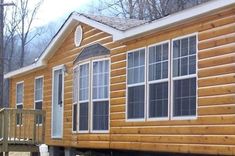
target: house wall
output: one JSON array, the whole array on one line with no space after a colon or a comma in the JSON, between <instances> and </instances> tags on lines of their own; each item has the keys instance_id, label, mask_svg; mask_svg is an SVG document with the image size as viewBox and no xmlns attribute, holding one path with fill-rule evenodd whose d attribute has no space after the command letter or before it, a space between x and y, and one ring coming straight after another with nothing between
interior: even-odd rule
<instances>
[{"instance_id":1,"label":"house wall","mask_svg":"<svg viewBox=\"0 0 235 156\"><path fill-rule=\"evenodd\" d=\"M33 101L34 77L44 75L44 99L43 109L47 110L46 119L46 144L82 148L93 148L137 150L171 152L194 153L231 155L235 154L235 72L235 7L231 8L176 27L170 27L160 32L151 32L150 34L124 43L112 42L112 37L108 34L86 25L83 25L83 39L80 47L75 47L74 42L74 30L68 37L50 60L46 68L30 74L11 79L11 94L10 99L11 107L15 107L15 90L16 82L24 80L24 108L33 108ZM177 120L155 121L133 122L125 122L126 88L126 52L137 48L144 47L159 42L171 39L196 32L198 32L198 94L198 100L197 119L193 120ZM106 134L84 134L72 133L72 77L73 61L82 49L94 42L98 42L111 50L111 65L110 118L110 133ZM68 68L68 74L65 78L64 123L63 140L55 140L51 139L51 106L52 68L61 64L65 64Z\"/></svg>"}]
</instances>

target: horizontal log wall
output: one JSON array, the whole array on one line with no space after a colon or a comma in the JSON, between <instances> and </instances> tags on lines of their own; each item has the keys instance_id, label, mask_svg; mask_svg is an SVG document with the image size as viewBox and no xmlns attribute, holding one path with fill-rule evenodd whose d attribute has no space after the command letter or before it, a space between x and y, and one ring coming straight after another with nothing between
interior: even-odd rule
<instances>
[{"instance_id":1,"label":"horizontal log wall","mask_svg":"<svg viewBox=\"0 0 235 156\"><path fill-rule=\"evenodd\" d=\"M111 141L110 148L117 149L124 149L174 152L214 154L235 154L235 125L234 127L235 119L235 11L232 9L209 17L208 16L206 21L203 19L187 24L156 33L126 42L127 47L125 51L122 51L111 56L112 60L111 85L113 86L111 90L111 135ZM145 47L152 44L168 40L196 32L198 32L199 43L198 44L198 107L198 118L195 120L178 120L156 121L132 122L125 122L126 92L126 51L132 50L138 48Z\"/></svg>"},{"instance_id":2,"label":"horizontal log wall","mask_svg":"<svg viewBox=\"0 0 235 156\"><path fill-rule=\"evenodd\" d=\"M24 108L33 108L34 91L34 77L44 75L44 97L43 109L47 110L46 119L46 143L50 145L84 148L103 148L151 151L176 152L190 153L225 154L231 155L235 154L235 66L234 62L235 58L235 8L231 8L192 22L175 27L169 28L160 32L153 32L149 35L134 39L124 43L112 42L112 36L94 28L83 24L83 39L80 47L75 47L74 42L74 31L71 32L49 61L47 67L27 75L12 79L11 84L11 107L15 107L15 90L16 82L24 80ZM178 120L156 121L134 122L125 122L125 116L126 94L126 52L137 48L144 47L159 42L189 34L198 32L199 44L198 59L198 118L195 120ZM111 64L110 117L110 134L84 134L72 133L72 77L73 61L82 49L86 46L98 42L111 50ZM61 64L65 64L68 68L68 74L65 78L64 130L63 139L59 140L55 140L51 139L51 106L52 68Z\"/></svg>"}]
</instances>

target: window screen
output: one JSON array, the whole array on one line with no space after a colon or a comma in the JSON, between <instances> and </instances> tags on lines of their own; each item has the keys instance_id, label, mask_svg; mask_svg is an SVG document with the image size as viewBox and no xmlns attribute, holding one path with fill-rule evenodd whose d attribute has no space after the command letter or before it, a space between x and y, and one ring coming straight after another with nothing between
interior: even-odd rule
<instances>
[{"instance_id":1,"label":"window screen","mask_svg":"<svg viewBox=\"0 0 235 156\"><path fill-rule=\"evenodd\" d=\"M77 109L78 102L77 104L78 100L78 75L79 69L77 66L75 69L74 67L73 74L73 108L72 106L73 110L73 118L72 123L73 121L72 125L73 125L72 127L73 131L77 131L77 111L78 107Z\"/></svg>"},{"instance_id":2,"label":"window screen","mask_svg":"<svg viewBox=\"0 0 235 156\"><path fill-rule=\"evenodd\" d=\"M93 121L92 126L93 124L93 130L108 130L109 115L109 98L108 100L109 94L109 61L107 60L103 60L101 61L97 61L93 62L93 74L92 91L93 97L92 95L93 107Z\"/></svg>"},{"instance_id":3,"label":"window screen","mask_svg":"<svg viewBox=\"0 0 235 156\"><path fill-rule=\"evenodd\" d=\"M22 83L18 83L16 86L16 108L19 109L23 109L23 98L24 84ZM21 113L17 113L16 116L16 121L17 125L21 125L22 123L22 115Z\"/></svg>"},{"instance_id":4,"label":"window screen","mask_svg":"<svg viewBox=\"0 0 235 156\"><path fill-rule=\"evenodd\" d=\"M128 114L127 115L128 119L140 119L144 118L144 115L145 91L145 51L146 50L143 49L128 53L128 76L127 74L128 82L128 88L127 111Z\"/></svg>"},{"instance_id":5,"label":"window screen","mask_svg":"<svg viewBox=\"0 0 235 156\"><path fill-rule=\"evenodd\" d=\"M192 37L188 37L173 41L173 116L177 117L182 116L195 116L196 114L196 90L197 86L196 73L196 36L190 36Z\"/></svg>"},{"instance_id":6,"label":"window screen","mask_svg":"<svg viewBox=\"0 0 235 156\"><path fill-rule=\"evenodd\" d=\"M19 83L18 85L17 83L16 90L16 104L23 104L23 83Z\"/></svg>"},{"instance_id":7,"label":"window screen","mask_svg":"<svg viewBox=\"0 0 235 156\"><path fill-rule=\"evenodd\" d=\"M40 78L36 78L35 81L35 94L34 92L35 98L35 109L40 110L42 110L43 96L43 79L41 76ZM36 124L41 124L42 122L42 117L41 115L37 115L36 118Z\"/></svg>"},{"instance_id":8,"label":"window screen","mask_svg":"<svg viewBox=\"0 0 235 156\"><path fill-rule=\"evenodd\" d=\"M149 82L149 97L148 95L149 101L149 105L148 109L149 114L149 118L168 117L168 67L168 63L169 59L168 55L169 51L169 43L164 43L159 45L153 46L149 48L149 59L148 66L149 72L148 76Z\"/></svg>"},{"instance_id":9,"label":"window screen","mask_svg":"<svg viewBox=\"0 0 235 156\"><path fill-rule=\"evenodd\" d=\"M88 129L88 115L89 93L89 63L84 64L80 65L79 70L80 70L79 79L79 131L87 131Z\"/></svg>"}]
</instances>

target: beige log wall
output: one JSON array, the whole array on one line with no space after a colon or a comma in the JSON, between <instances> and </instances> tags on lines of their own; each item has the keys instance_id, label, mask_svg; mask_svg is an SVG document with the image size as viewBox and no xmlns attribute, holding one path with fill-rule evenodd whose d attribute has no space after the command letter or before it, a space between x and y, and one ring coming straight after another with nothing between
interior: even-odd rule
<instances>
[{"instance_id":1,"label":"beige log wall","mask_svg":"<svg viewBox=\"0 0 235 156\"><path fill-rule=\"evenodd\" d=\"M43 107L46 111L46 144L53 145L83 148L124 149L150 151L176 152L191 153L223 154L234 155L235 153L235 60L235 8L231 8L221 12L182 25L157 32L124 43L112 42L112 36L106 33L89 26L82 24L83 30L83 39L80 47L75 47L74 42L74 29L58 49L53 57L49 59L48 66L45 68L29 74L12 79L11 84L11 95L10 97L11 107L15 107L15 90L16 82L24 80L24 108L34 108L33 98L34 100L34 77L44 75L44 99ZM178 120L156 121L134 122L125 122L125 116L126 94L126 52L130 50L150 45L159 42L189 34L198 32L199 44L198 59L198 118L195 120ZM106 134L84 134L72 133L72 77L73 61L82 49L91 44L97 42L111 50L111 70L110 113L110 133ZM61 64L65 64L68 68L68 74L65 78L64 113L64 123L63 139L59 140L55 140L51 139L51 110L52 76L52 68Z\"/></svg>"}]
</instances>

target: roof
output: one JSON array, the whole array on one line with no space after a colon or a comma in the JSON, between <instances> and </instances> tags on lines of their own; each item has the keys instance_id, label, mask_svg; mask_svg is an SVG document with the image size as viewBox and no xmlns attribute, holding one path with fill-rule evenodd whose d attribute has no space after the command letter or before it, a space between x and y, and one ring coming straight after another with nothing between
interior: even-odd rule
<instances>
[{"instance_id":1,"label":"roof","mask_svg":"<svg viewBox=\"0 0 235 156\"><path fill-rule=\"evenodd\" d=\"M103 46L98 43L94 44L84 48L77 57L73 63L75 64L76 63L82 60L83 60L93 57L97 56L108 55L110 54L110 50ZM95 49L95 54L94 52Z\"/></svg>"},{"instance_id":2,"label":"roof","mask_svg":"<svg viewBox=\"0 0 235 156\"><path fill-rule=\"evenodd\" d=\"M62 26L56 35L54 36L49 44L38 60L38 61L33 64L19 69L8 73L4 75L4 78L10 78L22 75L23 74L29 73L44 67L47 63L48 59L54 54L58 47L64 40L68 35L80 22L89 25L112 35L114 41L127 40L141 36L142 34L146 34L155 31L160 31L165 28L177 25L177 24L181 24L186 21L194 20L201 17L201 16L216 12L221 9L234 5L235 5L235 0L214 0L209 2L208 2L179 12L165 17L151 22L136 20L124 20L119 18L115 18L100 16L80 14L75 12L71 14Z\"/></svg>"},{"instance_id":3,"label":"roof","mask_svg":"<svg viewBox=\"0 0 235 156\"><path fill-rule=\"evenodd\" d=\"M86 17L90 19L98 22L109 26L113 28L121 31L125 31L131 28L136 27L143 24L148 23L148 21L146 20L129 19L125 19L116 17L110 17L97 15L81 14L79 14Z\"/></svg>"}]
</instances>

